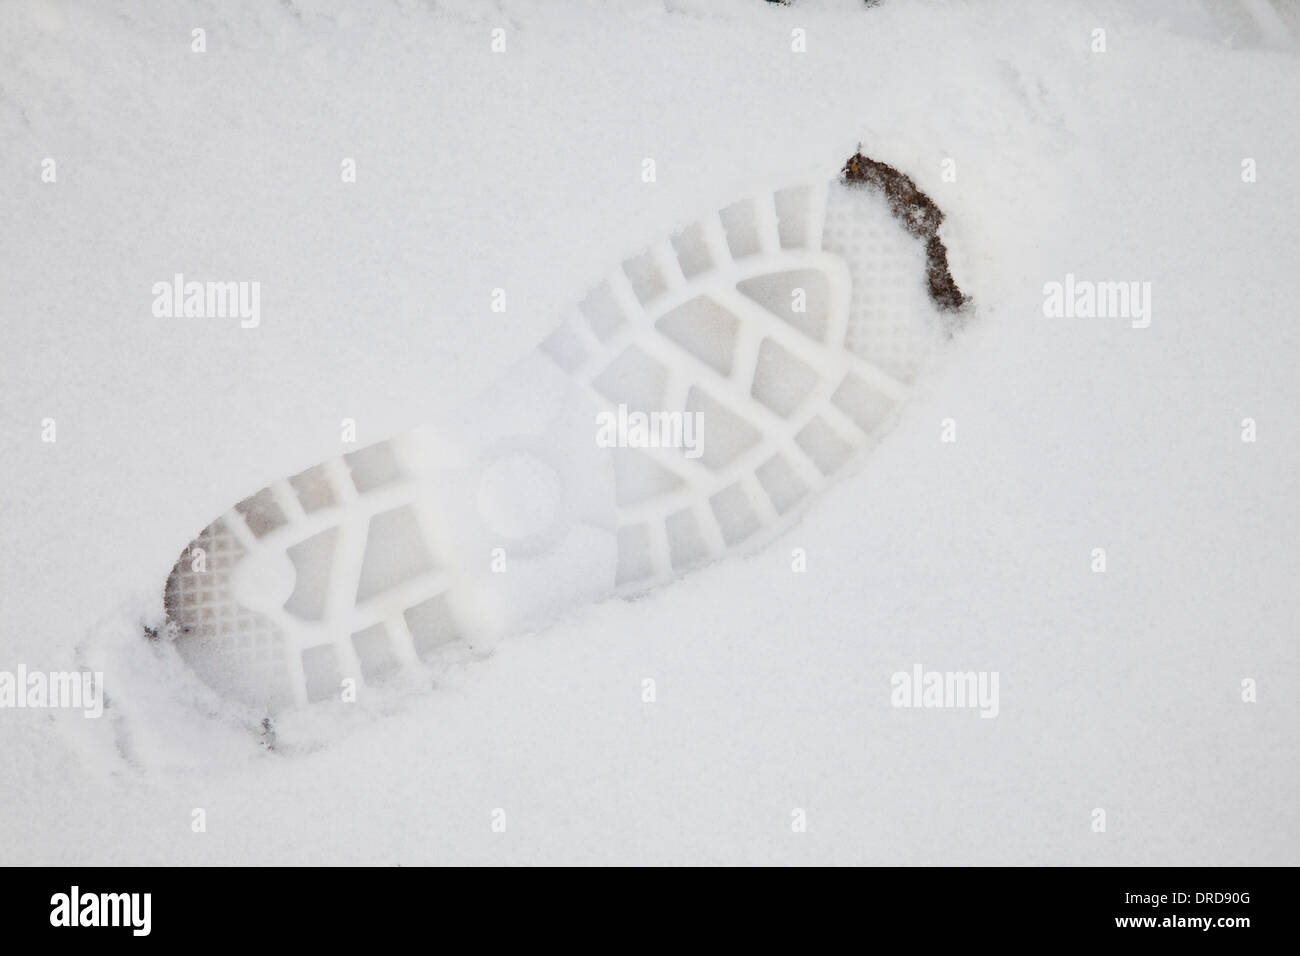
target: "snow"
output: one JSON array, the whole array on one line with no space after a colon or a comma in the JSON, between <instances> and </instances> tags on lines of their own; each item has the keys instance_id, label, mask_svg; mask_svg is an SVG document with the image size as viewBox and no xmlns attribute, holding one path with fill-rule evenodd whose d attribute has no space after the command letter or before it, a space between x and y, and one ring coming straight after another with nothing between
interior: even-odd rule
<instances>
[{"instance_id":1,"label":"snow","mask_svg":"<svg viewBox=\"0 0 1300 956\"><path fill-rule=\"evenodd\" d=\"M1300 527L1294 175L1300 71L1286 34L1168 2L1136 15L1111 3L796 2L422 3L169 4L13 2L0 7L0 431L0 667L103 670L110 709L99 722L61 711L0 710L0 859L16 864L513 863L1297 864L1297 531ZM354 417L362 444L439 417L524 355L611 265L699 215L766 186L831 177L857 145L908 174L944 209L953 273L977 307L972 324L917 385L893 434L790 533L754 558L715 565L640 600L591 606L441 674L419 674L357 706L317 707L282 719L272 752L140 627L159 618L164 577L189 537L243 494L339 451L339 420ZM891 708L889 674L915 665L1001 673L1000 715ZM261 281L262 321L153 318L150 286L175 274ZM1043 285L1077 278L1152 282L1153 323L1042 316ZM808 573L791 573L791 549L807 550ZM508 313L488 308L496 287L508 289ZM1258 703L1241 702L1242 679L1258 681ZM339 181L344 157L357 160L356 184ZM57 442L40 441L42 418L57 420ZM207 53L190 52L193 28L206 29ZM57 160L57 182L41 182L43 158ZM640 181L643 158L656 160L657 182ZM793 809L807 811L807 833L791 832ZM806 30L807 53L791 52L793 29ZM1107 810L1107 832L1090 832L1096 807ZM957 442L939 441L945 418L956 420ZM492 29L505 29L506 53L491 52ZM1096 547L1106 548L1107 573L1090 570ZM1244 418L1258 422L1258 441L1241 441Z\"/></svg>"}]
</instances>

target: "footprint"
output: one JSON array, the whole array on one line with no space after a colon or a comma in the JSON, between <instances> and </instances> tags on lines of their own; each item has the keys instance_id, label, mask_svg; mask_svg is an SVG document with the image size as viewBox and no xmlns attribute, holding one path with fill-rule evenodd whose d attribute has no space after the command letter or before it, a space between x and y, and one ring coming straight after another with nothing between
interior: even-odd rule
<instances>
[{"instance_id":1,"label":"footprint","mask_svg":"<svg viewBox=\"0 0 1300 956\"><path fill-rule=\"evenodd\" d=\"M904 175L859 156L876 179L855 182L851 160L844 180L778 189L728 205L625 261L580 301L536 351L450 419L326 461L247 497L206 527L181 555L165 585L165 607L178 652L214 689L251 705L274 709L338 697L347 679L365 686L407 667L487 653L496 640L544 625L581 603L643 593L713 560L757 549L790 527L809 503L881 437L929 355L953 328L954 284L939 305L931 300L938 211Z\"/></svg>"}]
</instances>

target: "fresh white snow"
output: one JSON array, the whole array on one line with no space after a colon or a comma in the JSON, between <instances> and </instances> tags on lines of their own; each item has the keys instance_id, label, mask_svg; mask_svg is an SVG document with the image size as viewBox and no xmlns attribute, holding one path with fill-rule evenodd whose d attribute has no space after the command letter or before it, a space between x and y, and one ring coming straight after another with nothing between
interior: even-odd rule
<instances>
[{"instance_id":1,"label":"fresh white snow","mask_svg":"<svg viewBox=\"0 0 1300 956\"><path fill-rule=\"evenodd\" d=\"M109 708L99 721L69 711L0 709L0 861L23 864L520 863L1293 864L1300 862L1297 535L1300 530L1300 312L1295 301L1299 74L1292 7L1268 23L1186 4L987 3L707 0L202 3L51 2L0 3L0 670L102 670ZM861 141L864 153L904 170L942 207L954 274L976 307L970 327L917 384L894 433L790 533L753 558L710 566L643 599L595 605L444 673L415 675L355 705L318 706L280 719L274 753L140 627L161 618L162 583L185 542L242 495L339 451L339 420L354 417L363 445L439 417L523 356L607 268L703 213L769 185L830 178ZM1000 673L1000 713L891 708L890 675L913 668ZM260 320L155 318L151 287L175 275L261 282ZM1078 280L1150 282L1151 320L1044 317L1044 284ZM507 289L507 312L490 310L493 288ZM793 548L806 550L808 572L791 572ZM206 29L206 53L191 52L192 29ZM1244 678L1257 680L1258 702L1241 701ZM356 160L357 182L340 182L344 158ZM1094 807L1107 811L1106 833L1091 832Z\"/></svg>"}]
</instances>

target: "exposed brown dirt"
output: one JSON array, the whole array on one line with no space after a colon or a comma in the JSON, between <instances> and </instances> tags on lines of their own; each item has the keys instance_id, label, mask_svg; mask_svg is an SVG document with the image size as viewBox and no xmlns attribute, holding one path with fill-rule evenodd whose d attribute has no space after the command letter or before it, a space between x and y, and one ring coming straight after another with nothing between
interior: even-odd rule
<instances>
[{"instance_id":1,"label":"exposed brown dirt","mask_svg":"<svg viewBox=\"0 0 1300 956\"><path fill-rule=\"evenodd\" d=\"M960 290L950 272L946 248L937 232L945 216L934 202L905 174L887 164L870 159L859 151L846 162L842 174L846 184L876 188L886 197L893 215L910 234L926 243L928 293L935 306L946 312L958 312L969 300Z\"/></svg>"}]
</instances>

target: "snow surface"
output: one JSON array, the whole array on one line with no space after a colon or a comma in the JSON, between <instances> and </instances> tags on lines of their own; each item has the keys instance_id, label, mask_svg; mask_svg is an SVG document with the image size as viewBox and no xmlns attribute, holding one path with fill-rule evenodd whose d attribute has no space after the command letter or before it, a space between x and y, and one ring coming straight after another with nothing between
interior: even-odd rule
<instances>
[{"instance_id":1,"label":"snow surface","mask_svg":"<svg viewBox=\"0 0 1300 956\"><path fill-rule=\"evenodd\" d=\"M0 3L0 434L0 668L104 670L111 709L98 722L64 711L0 710L0 861L19 864L518 863L1300 864L1297 787L1300 332L1295 300L1299 65L1286 33L1182 3L987 3L707 0L202 3ZM944 208L954 274L977 305L973 326L920 381L891 437L787 536L754 558L715 565L641 600L586 607L544 633L503 642L487 660L421 676L355 706L316 707L282 720L270 753L163 648L140 639L141 622L159 620L163 579L192 534L245 493L339 451L339 419L355 417L363 444L439 416L526 353L609 266L697 216L764 187L832 176L861 140L865 153L903 169ZM174 274L262 281L262 323L152 317L150 286ZM1001 714L892 709L889 676L912 667L1000 672ZM1066 277L1152 282L1153 323L1043 317L1043 285ZM494 287L510 294L505 316L488 308ZM342 158L356 158L358 182L340 183ZM790 573L794 547L807 549L808 573ZM207 29L207 53L190 52L192 28ZM1242 678L1258 681L1258 703L1240 701ZM942 419L956 419L958 441L939 442ZM1090 572L1094 547L1107 549L1107 573ZM640 181L642 158L656 159L658 182ZM43 158L57 160L57 183L40 182ZM57 442L39 440L44 417L57 419ZM1095 807L1107 809L1107 833L1090 832ZM1241 182L1243 158L1256 159L1258 182ZM1257 420L1258 442L1241 441L1242 419ZM807 53L791 52L793 29L806 29ZM793 809L807 811L807 833L791 832Z\"/></svg>"}]
</instances>

